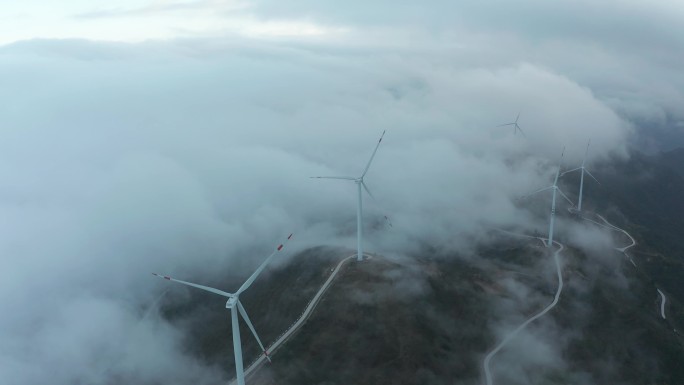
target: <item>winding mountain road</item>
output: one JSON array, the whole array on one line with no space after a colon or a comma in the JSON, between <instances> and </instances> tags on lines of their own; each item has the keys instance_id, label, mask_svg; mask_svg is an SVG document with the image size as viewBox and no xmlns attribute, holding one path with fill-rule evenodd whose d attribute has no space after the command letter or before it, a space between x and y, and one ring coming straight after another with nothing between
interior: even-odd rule
<instances>
[{"instance_id":1,"label":"winding mountain road","mask_svg":"<svg viewBox=\"0 0 684 385\"><path fill-rule=\"evenodd\" d=\"M623 247L616 247L615 249L623 253L630 261L634 267L638 267L634 261L627 253L627 249L634 247L636 244L636 242L632 236L626 231L612 224L602 216L599 214L594 214L597 216L606 224L602 224L584 216L580 215L581 218L587 221L591 222L600 226L608 228L615 231L621 232L627 236L631 240L631 244Z\"/></svg>"},{"instance_id":2,"label":"winding mountain road","mask_svg":"<svg viewBox=\"0 0 684 385\"><path fill-rule=\"evenodd\" d=\"M666 319L665 310L666 297L664 293L659 289L657 289L657 290L661 297L661 308L660 306L661 311L661 315L663 319Z\"/></svg>"},{"instance_id":3,"label":"winding mountain road","mask_svg":"<svg viewBox=\"0 0 684 385\"><path fill-rule=\"evenodd\" d=\"M343 265L351 259L356 257L356 253L341 260L333 270L330 275L313 298L307 305L305 309L293 324L276 339L277 340L265 349L271 356L298 330L302 327L315 309L323 295L328 289ZM246 380L257 371L266 360L266 356L262 354L247 367L244 372ZM364 257L372 258L372 255L364 253ZM236 384L235 378L229 384Z\"/></svg>"},{"instance_id":4,"label":"winding mountain road","mask_svg":"<svg viewBox=\"0 0 684 385\"><path fill-rule=\"evenodd\" d=\"M637 266L631 257L625 252L630 248L635 246L636 242L632 236L627 232L623 229L616 226L607 221L604 217L599 214L595 214L605 223L605 225L601 224L583 216L581 217L586 220L605 227L621 232L627 236L631 240L631 244L624 247L616 247L615 249L623 253L630 261L636 268ZM665 311L666 297L664 293L659 289L657 287L657 291L661 298L660 314L663 319L666 319Z\"/></svg>"},{"instance_id":5,"label":"winding mountain road","mask_svg":"<svg viewBox=\"0 0 684 385\"><path fill-rule=\"evenodd\" d=\"M611 224L602 216L598 214L595 214L610 227L617 231L624 233L628 237L629 237L632 243L631 244L621 248L616 248L616 250L620 251L629 259L632 264L636 267L636 265L632 258L627 254L626 250L636 245L636 242L632 236L627 232L625 230ZM660 314L663 319L666 319L665 309L665 305L667 300L666 296L661 290L657 288L657 292L658 292L661 298Z\"/></svg>"},{"instance_id":6,"label":"winding mountain road","mask_svg":"<svg viewBox=\"0 0 684 385\"><path fill-rule=\"evenodd\" d=\"M596 214L605 224L614 229L621 232L627 236L628 237L629 237L632 243L631 244L621 248L616 248L617 250L626 254L626 250L636 245L636 242L632 236L627 232L625 230L613 225L609 222L602 216L600 214Z\"/></svg>"},{"instance_id":7,"label":"winding mountain road","mask_svg":"<svg viewBox=\"0 0 684 385\"><path fill-rule=\"evenodd\" d=\"M493 385L493 379L490 368L490 364L493 357L522 330L532 322L549 312L558 303L563 287L563 281L559 254L565 247L564 245L556 241L552 242L559 247L553 254L557 269L558 283L558 288L553 300L550 304L541 311L528 319L511 332L495 347L485 356L483 363L483 368L485 376L485 385ZM545 239L526 235L511 233L506 231L506 233L525 237L538 239L544 242Z\"/></svg>"}]
</instances>

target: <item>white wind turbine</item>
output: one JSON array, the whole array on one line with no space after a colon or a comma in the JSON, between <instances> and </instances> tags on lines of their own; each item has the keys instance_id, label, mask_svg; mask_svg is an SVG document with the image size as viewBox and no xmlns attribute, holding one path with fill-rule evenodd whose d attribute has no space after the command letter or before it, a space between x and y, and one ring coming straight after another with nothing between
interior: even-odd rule
<instances>
[{"instance_id":1,"label":"white wind turbine","mask_svg":"<svg viewBox=\"0 0 684 385\"><path fill-rule=\"evenodd\" d=\"M600 183L588 170L586 170L585 166L590 144L589 140L583 161L581 166L577 168L567 171L561 174L561 176L574 171L581 170L580 185L578 201L577 208L577 212L581 212L582 206L583 190L584 174L586 173L598 183Z\"/></svg>"},{"instance_id":2,"label":"white wind turbine","mask_svg":"<svg viewBox=\"0 0 684 385\"><path fill-rule=\"evenodd\" d=\"M249 288L273 257L284 247L281 243L276 249L242 285L235 293L229 293L224 291L209 287L192 283L153 273L155 276L217 294L229 298L225 307L231 310L232 335L235 359L236 375L238 385L244 385L245 383L241 344L239 326L238 311L242 317L257 341L267 359L271 361L269 356L258 336L244 308L239 300L239 295ZM292 233L287 238L288 241L292 236Z\"/></svg>"},{"instance_id":3,"label":"white wind turbine","mask_svg":"<svg viewBox=\"0 0 684 385\"><path fill-rule=\"evenodd\" d=\"M557 185L558 180L562 163L563 156L565 147L563 151L555 177L553 185L548 187L543 188L536 191L522 198L526 198L541 192L551 189L552 191L552 201L550 218L549 229L549 233L547 247L551 247L553 243L554 224L556 208L556 192L560 193L562 197L566 199L570 204L574 206L571 200L561 191Z\"/></svg>"},{"instance_id":4,"label":"white wind turbine","mask_svg":"<svg viewBox=\"0 0 684 385\"><path fill-rule=\"evenodd\" d=\"M364 182L364 178L367 172L382 140L384 136L385 132L384 130L361 176L357 177L339 176L320 176L312 177L310 178L325 179L336 179L351 180L355 182L357 186L358 197L357 210L357 261L361 261L363 257L362 243L363 239L362 226L362 187L372 198L373 196L367 187Z\"/></svg>"},{"instance_id":5,"label":"white wind turbine","mask_svg":"<svg viewBox=\"0 0 684 385\"><path fill-rule=\"evenodd\" d=\"M514 136L518 131L524 136L522 137L526 137L526 136L519 125L518 126L518 121L520 114L520 112L519 112L514 122L503 124L496 126L497 127L512 126L510 125L514 126Z\"/></svg>"}]
</instances>

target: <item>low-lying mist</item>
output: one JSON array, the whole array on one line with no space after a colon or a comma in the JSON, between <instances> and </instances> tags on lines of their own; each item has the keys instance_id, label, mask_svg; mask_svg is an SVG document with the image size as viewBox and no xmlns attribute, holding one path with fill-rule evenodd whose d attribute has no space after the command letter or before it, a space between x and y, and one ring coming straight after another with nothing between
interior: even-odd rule
<instances>
[{"instance_id":1,"label":"low-lying mist","mask_svg":"<svg viewBox=\"0 0 684 385\"><path fill-rule=\"evenodd\" d=\"M428 246L442 252L465 250L486 239L484 234L493 227L543 228L545 221L514 202L517 197L550 184L563 145L567 146L565 164L580 163L587 139L592 139L592 161L625 157L630 127L587 89L548 68L525 63L509 67L458 65L441 56L406 55L401 61L391 52L330 52L294 46L286 48L247 41L203 42L151 42L128 45L77 41L23 43L0 48L0 78L11 79L0 91L3 127L0 133L0 244L4 265L0 287L0 377L13 384L216 383L225 374L184 352L178 331L163 319L145 314L168 286L148 273L157 272L199 282L215 282L223 275L246 277L286 235L296 233L286 255L317 245L355 246L355 185L346 181L308 179L316 175L360 175L382 130L388 130L365 181L376 199L364 197L367 250L393 256L412 255ZM518 113L526 138L499 124L511 122ZM381 220L387 214L391 228Z\"/></svg>"}]
</instances>

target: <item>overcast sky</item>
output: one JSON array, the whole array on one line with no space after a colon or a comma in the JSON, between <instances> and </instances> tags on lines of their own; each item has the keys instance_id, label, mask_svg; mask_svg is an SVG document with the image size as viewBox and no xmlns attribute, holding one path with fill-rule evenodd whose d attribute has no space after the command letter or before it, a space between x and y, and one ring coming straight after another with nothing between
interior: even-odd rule
<instances>
[{"instance_id":1,"label":"overcast sky","mask_svg":"<svg viewBox=\"0 0 684 385\"><path fill-rule=\"evenodd\" d=\"M215 281L224 269L247 273L290 231L297 232L291 251L318 244L354 245L354 184L307 178L315 174L354 175L360 173L382 130L388 131L366 180L377 201L367 200L368 248L394 255L415 253L425 242L447 251L467 249L487 225L543 228L544 220L515 207L514 198L549 183L564 145L566 165L578 165L591 138L590 164L628 157L630 143L656 149L663 134L680 139L684 120L683 31L684 7L678 2L586 1L434 2L429 9L414 2L378 2L262 1L61 1L27 0L0 4L0 232L0 253L3 264L0 283L0 378L13 378L12 383L106 383L108 376L130 377L132 382L209 383L222 375L185 354L176 331L161 320L142 319L141 311L167 287L148 275L153 271ZM512 121L518 113L527 139L497 125ZM385 213L393 220L391 231L377 224Z\"/></svg>"},{"instance_id":2,"label":"overcast sky","mask_svg":"<svg viewBox=\"0 0 684 385\"><path fill-rule=\"evenodd\" d=\"M434 54L452 57L456 66L465 62L487 66L510 66L522 62L529 62L546 67L588 88L606 104L641 127L649 140L661 138L660 142L648 143L649 148L670 148L684 130L684 120L682 112L684 77L679 69L682 59L684 4L675 0L645 2L631 0L583 1L503 1L473 2L434 1L428 7L416 2L401 1L349 2L242 0L171 0L139 1L127 0L115 2L72 0L55 3L42 0L19 1L0 4L0 45L35 38L51 39L75 38L101 41L132 42L186 38L210 39L242 38L312 45L325 48L364 49L390 48L415 54L429 50Z\"/></svg>"}]
</instances>

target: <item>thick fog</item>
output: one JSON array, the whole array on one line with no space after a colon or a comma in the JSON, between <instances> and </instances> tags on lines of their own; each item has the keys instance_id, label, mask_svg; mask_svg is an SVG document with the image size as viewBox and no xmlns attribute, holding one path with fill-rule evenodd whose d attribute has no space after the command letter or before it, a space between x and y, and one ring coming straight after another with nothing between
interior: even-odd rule
<instances>
[{"instance_id":1,"label":"thick fog","mask_svg":"<svg viewBox=\"0 0 684 385\"><path fill-rule=\"evenodd\" d=\"M646 67L612 33L592 44L574 33L584 22L568 16L566 30L549 21L548 31L520 30L508 36L511 20L494 29L483 9L461 9L453 15L459 28L449 28L448 9L414 14L404 6L382 5L357 18L346 11L299 2L307 20L341 26L343 37L300 39L261 39L236 36L191 37L135 43L40 39L0 45L0 217L2 272L0 283L0 377L14 384L52 383L57 384L126 382L213 383L223 375L218 368L207 368L181 349L181 335L149 308L167 287L148 273L158 272L195 280L214 279L225 271L247 275L289 232L296 232L287 254L315 245L355 246L355 185L346 181L309 179L316 175L360 175L382 131L387 132L365 181L376 199L364 196L367 250L398 256L419 252L427 245L445 251L468 249L491 227L543 228L545 220L514 204L517 197L550 184L564 145L566 166L578 165L591 138L590 162L628 157L628 142L634 139L633 110L653 114L641 100L661 91L654 79L674 53ZM606 77L572 64L586 60L569 54L595 49L612 61L624 54L632 59L602 67ZM292 16L275 4L259 2L249 9L261 18ZM499 124L512 122L518 114L526 138ZM615 96L637 88L631 103ZM681 97L681 76L672 82L675 97ZM518 11L538 22L539 15L525 7ZM667 116L675 116L666 103L657 105ZM607 26L624 23L609 16ZM551 43L538 41L535 36L549 36ZM639 85L648 81L656 90Z\"/></svg>"}]
</instances>

